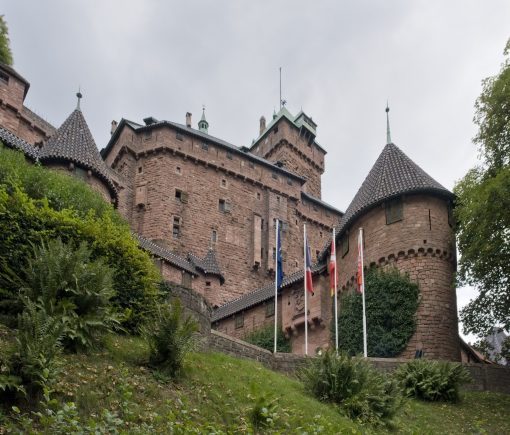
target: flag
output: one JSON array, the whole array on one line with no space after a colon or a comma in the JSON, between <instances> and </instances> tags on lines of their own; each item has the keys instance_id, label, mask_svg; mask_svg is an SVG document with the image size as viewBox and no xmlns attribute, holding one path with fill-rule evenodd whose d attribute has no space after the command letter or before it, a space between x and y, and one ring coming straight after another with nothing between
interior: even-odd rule
<instances>
[{"instance_id":1,"label":"flag","mask_svg":"<svg viewBox=\"0 0 510 435\"><path fill-rule=\"evenodd\" d=\"M283 270L282 250L281 241L281 230L278 224L277 223L278 229L277 231L276 250L277 274L276 279L276 289L280 288L283 282L284 275Z\"/></svg>"},{"instance_id":2,"label":"flag","mask_svg":"<svg viewBox=\"0 0 510 435\"><path fill-rule=\"evenodd\" d=\"M311 263L311 259L310 248L307 241L305 238L306 250L306 262L305 260L306 266L305 275L306 283L306 287L309 292L313 295L314 295L312 278Z\"/></svg>"},{"instance_id":3,"label":"flag","mask_svg":"<svg viewBox=\"0 0 510 435\"><path fill-rule=\"evenodd\" d=\"M359 293L363 293L364 285L363 281L362 260L362 251L363 251L361 231L360 231L358 239L358 259L357 280L357 290Z\"/></svg>"},{"instance_id":4,"label":"flag","mask_svg":"<svg viewBox=\"0 0 510 435\"><path fill-rule=\"evenodd\" d=\"M336 250L335 237L333 236L331 243L331 251L329 267L330 280L330 284L331 296L334 296L336 292L336 257Z\"/></svg>"}]
</instances>

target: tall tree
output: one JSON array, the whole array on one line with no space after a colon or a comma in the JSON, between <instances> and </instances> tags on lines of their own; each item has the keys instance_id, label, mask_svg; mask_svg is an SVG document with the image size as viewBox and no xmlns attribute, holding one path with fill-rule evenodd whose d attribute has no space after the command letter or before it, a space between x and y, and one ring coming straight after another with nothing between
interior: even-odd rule
<instances>
[{"instance_id":1,"label":"tall tree","mask_svg":"<svg viewBox=\"0 0 510 435\"><path fill-rule=\"evenodd\" d=\"M458 198L456 210L458 247L461 255L459 263L459 283L474 285L478 290L478 295L461 312L465 333L474 333L480 336L486 335L492 327L498 324L510 330L510 58L506 57L498 74L482 81L482 95L476 100L474 121L480 129L474 139L479 148L482 164L470 170L466 175L455 187L454 191ZM508 57L510 50L510 39L504 49L504 55Z\"/></svg>"},{"instance_id":2,"label":"tall tree","mask_svg":"<svg viewBox=\"0 0 510 435\"><path fill-rule=\"evenodd\" d=\"M1 15L0 18L0 62L8 65L12 65L13 61L12 53L10 47L10 42L8 34L8 27L3 15Z\"/></svg>"}]
</instances>

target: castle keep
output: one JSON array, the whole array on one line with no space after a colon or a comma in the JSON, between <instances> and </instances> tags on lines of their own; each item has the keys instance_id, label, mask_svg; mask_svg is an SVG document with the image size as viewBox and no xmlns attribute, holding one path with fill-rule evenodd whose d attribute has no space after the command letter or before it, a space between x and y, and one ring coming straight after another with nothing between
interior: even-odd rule
<instances>
[{"instance_id":1,"label":"castle keep","mask_svg":"<svg viewBox=\"0 0 510 435\"><path fill-rule=\"evenodd\" d=\"M389 140L358 192L344 213L321 200L321 176L324 172L326 151L316 140L317 124L303 111L294 116L284 107L268 121L261 117L259 137L249 146L236 146L211 135L204 110L195 128L190 112L185 115L183 124L148 117L139 123L124 119L112 123L110 140L99 153L79 105L57 130L22 105L30 84L11 68L0 64L0 138L6 145L23 151L27 158L81 178L114 204L128 221L141 246L153 255L165 279L181 284L203 295L214 308L213 327L241 339L248 333L274 321L275 223L280 220L285 277L278 301L278 317L283 331L291 340L293 352L304 353L303 255L302 227L305 223L315 263L312 268L315 294L309 297L309 349L328 346L332 307L327 270L332 229L336 228L339 289L347 292L354 288L357 262L356 236L358 228L363 227L365 236L365 264L386 268L395 266L419 284L421 300L417 316L417 330L402 356L410 358L420 349L427 357L454 360L460 359L455 290L453 283L456 261L451 216L453 195L428 175Z\"/></svg>"}]
</instances>

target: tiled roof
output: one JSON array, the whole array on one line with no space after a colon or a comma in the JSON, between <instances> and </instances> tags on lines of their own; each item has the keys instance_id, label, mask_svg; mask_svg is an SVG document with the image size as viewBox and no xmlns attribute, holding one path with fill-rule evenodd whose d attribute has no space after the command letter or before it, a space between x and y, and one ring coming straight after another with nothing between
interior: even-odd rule
<instances>
[{"instance_id":1,"label":"tiled roof","mask_svg":"<svg viewBox=\"0 0 510 435\"><path fill-rule=\"evenodd\" d=\"M335 230L338 238L358 216L384 201L403 194L418 193L431 193L449 198L455 197L452 193L436 181L415 163L402 151L395 144L391 143L386 145L350 204ZM319 257L321 259L328 253L331 242L329 240Z\"/></svg>"},{"instance_id":2,"label":"tiled roof","mask_svg":"<svg viewBox=\"0 0 510 435\"><path fill-rule=\"evenodd\" d=\"M205 274L215 275L219 277L221 285L224 283L225 279L217 262L214 250L209 249L205 257L202 259L189 252L188 257L189 261L195 266L195 268L201 271Z\"/></svg>"},{"instance_id":3,"label":"tiled roof","mask_svg":"<svg viewBox=\"0 0 510 435\"><path fill-rule=\"evenodd\" d=\"M211 142L237 154L240 154L253 161L270 168L275 171L297 180L304 184L306 179L296 174L278 166L272 162L269 161L250 152L248 147L238 147L223 140L210 135L206 133L186 126L181 124L169 121L156 121L148 125L142 126L126 119L122 119L119 124L106 147L101 150L101 155L106 158L115 141L118 134L120 134L121 126L125 124L137 131L143 131L166 125L170 126L184 133L191 134L195 136Z\"/></svg>"},{"instance_id":4,"label":"tiled roof","mask_svg":"<svg viewBox=\"0 0 510 435\"><path fill-rule=\"evenodd\" d=\"M40 162L56 160L73 162L81 166L86 169L89 169L106 182L116 198L116 190L113 182L109 176L106 166L100 155L82 112L76 108L64 122L54 135L44 144L39 154Z\"/></svg>"},{"instance_id":5,"label":"tiled roof","mask_svg":"<svg viewBox=\"0 0 510 435\"><path fill-rule=\"evenodd\" d=\"M194 267L190 262L167 249L133 232L134 237L138 240L141 247L155 256L163 259L167 261L171 264L196 276L199 275L198 274Z\"/></svg>"},{"instance_id":6,"label":"tiled roof","mask_svg":"<svg viewBox=\"0 0 510 435\"><path fill-rule=\"evenodd\" d=\"M33 160L37 160L39 149L26 142L17 136L5 129L0 127L0 140L6 145L22 152L28 157Z\"/></svg>"},{"instance_id":7,"label":"tiled roof","mask_svg":"<svg viewBox=\"0 0 510 435\"><path fill-rule=\"evenodd\" d=\"M214 311L212 315L211 321L214 322L259 304L274 297L275 286L274 282L245 295L244 295L221 306ZM290 286L295 283L303 280L303 271L301 270L284 277L281 288L284 288ZM326 265L318 263L312 266L312 276L321 273L326 269Z\"/></svg>"},{"instance_id":8,"label":"tiled roof","mask_svg":"<svg viewBox=\"0 0 510 435\"><path fill-rule=\"evenodd\" d=\"M343 215L343 212L339 210L327 203L318 198L312 196L304 192L301 192L301 195L302 199L308 200L312 202L316 203L322 207L323 207L341 215Z\"/></svg>"}]
</instances>

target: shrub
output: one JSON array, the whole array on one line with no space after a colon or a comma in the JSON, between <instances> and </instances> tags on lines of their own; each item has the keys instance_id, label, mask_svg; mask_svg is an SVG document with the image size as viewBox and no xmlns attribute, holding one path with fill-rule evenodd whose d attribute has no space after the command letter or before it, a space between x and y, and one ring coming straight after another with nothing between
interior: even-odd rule
<instances>
[{"instance_id":1,"label":"shrub","mask_svg":"<svg viewBox=\"0 0 510 435\"><path fill-rule=\"evenodd\" d=\"M102 334L109 331L119 323L117 316L113 311L109 300L114 296L113 286L113 270L106 264L103 258L91 260L91 251L86 243L82 242L77 246L71 243L65 244L59 239L55 239L34 248L34 253L20 273L23 284L22 291L27 297L41 305L50 316L60 319L63 324L65 348L72 350L92 348Z\"/></svg>"},{"instance_id":2,"label":"shrub","mask_svg":"<svg viewBox=\"0 0 510 435\"><path fill-rule=\"evenodd\" d=\"M71 242L78 244L84 240L90 245L92 259L104 258L106 263L115 269L113 280L115 295L112 302L124 313L123 326L132 332L136 330L159 297L158 283L160 276L149 255L140 249L127 224L116 211L84 183L66 175L27 163L21 153L0 147L0 270L19 270L33 251L33 245L59 237L66 243ZM14 326L17 314L24 309L17 298L18 285L0 276L0 321Z\"/></svg>"},{"instance_id":3,"label":"shrub","mask_svg":"<svg viewBox=\"0 0 510 435\"><path fill-rule=\"evenodd\" d=\"M339 404L349 418L374 423L391 420L402 403L402 397L400 389L396 381L380 373L365 360L359 357L350 357L345 354L336 355L333 351L327 351L321 355L311 360L309 364L301 371L299 375L307 390L319 400Z\"/></svg>"},{"instance_id":4,"label":"shrub","mask_svg":"<svg viewBox=\"0 0 510 435\"><path fill-rule=\"evenodd\" d=\"M418 285L412 282L407 275L401 275L397 269L386 271L372 267L365 273L366 289L367 342L368 355L372 357L394 357L403 351L416 328L416 313L418 306ZM339 349L351 355L356 355L363 352L362 299L362 295L358 293L351 293L342 297L338 319L339 327ZM332 331L334 326L332 321Z\"/></svg>"},{"instance_id":5,"label":"shrub","mask_svg":"<svg viewBox=\"0 0 510 435\"><path fill-rule=\"evenodd\" d=\"M459 389L462 384L470 382L471 378L468 371L460 364L458 363L417 359L403 365L397 370L396 375L401 384L406 395L412 397L427 401L440 401L457 402L460 398L459 393Z\"/></svg>"},{"instance_id":6,"label":"shrub","mask_svg":"<svg viewBox=\"0 0 510 435\"><path fill-rule=\"evenodd\" d=\"M183 360L186 354L194 348L196 335L198 328L196 321L191 316L184 316L179 299L175 299L171 304L164 304L158 307L155 312L153 318L148 321L143 330L143 334L149 344L150 354L149 363L171 377L177 377L182 367Z\"/></svg>"},{"instance_id":7,"label":"shrub","mask_svg":"<svg viewBox=\"0 0 510 435\"><path fill-rule=\"evenodd\" d=\"M24 301L25 309L18 317L18 329L15 341L14 350L8 361L8 371L11 376L21 380L21 384L25 387L29 397L36 398L55 381L59 371L60 362L59 358L64 329L60 319L49 315L42 306L35 303L26 297Z\"/></svg>"},{"instance_id":8,"label":"shrub","mask_svg":"<svg viewBox=\"0 0 510 435\"><path fill-rule=\"evenodd\" d=\"M274 351L274 325L269 325L254 331L245 336L244 340L252 344L260 347L272 352ZM291 346L290 340L286 338L280 328L278 328L277 339L277 348L278 352L290 353L292 351Z\"/></svg>"}]
</instances>

